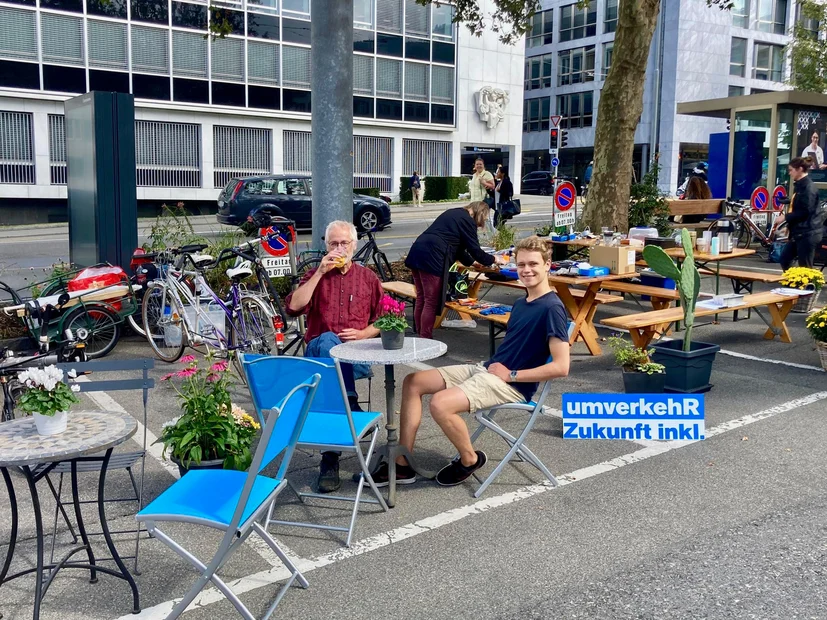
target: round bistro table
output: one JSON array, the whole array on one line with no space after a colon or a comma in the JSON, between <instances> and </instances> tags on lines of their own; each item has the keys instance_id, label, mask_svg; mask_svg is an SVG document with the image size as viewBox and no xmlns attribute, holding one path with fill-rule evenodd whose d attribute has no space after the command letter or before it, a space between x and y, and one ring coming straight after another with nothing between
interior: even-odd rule
<instances>
[{"instance_id":1,"label":"round bistro table","mask_svg":"<svg viewBox=\"0 0 827 620\"><path fill-rule=\"evenodd\" d=\"M403 349L389 350L383 348L381 339L377 338L346 342L335 346L330 351L330 355L342 362L354 364L385 365L385 387L387 422L387 446L376 454L380 460L383 454L388 460L389 472L388 505L393 508L396 498L396 456L403 455L418 474L432 479L435 474L417 468L412 456L405 447L399 445L398 434L398 424L395 411L395 382L394 369L395 365L426 361L444 355L447 351L447 344L438 341L413 337L405 337Z\"/></svg>"},{"instance_id":2,"label":"round bistro table","mask_svg":"<svg viewBox=\"0 0 827 620\"><path fill-rule=\"evenodd\" d=\"M97 411L69 411L66 432L45 437L38 434L32 416L0 423L0 467L8 492L11 511L11 537L5 560L0 571L0 588L6 582L34 572L36 576L33 619L39 619L42 600L58 571L63 568L80 568L90 570L90 583L97 583L97 570L129 582L132 592L134 613L140 612L138 591L134 580L120 557L112 540L106 519L104 500L105 478L108 464L113 448L126 440L136 432L137 423L129 414ZM44 564L44 538L43 521L36 483L47 475L58 463L71 461L71 484L75 516L82 544L73 548L54 564ZM111 555L119 570L98 566L83 522L78 491L77 462L92 460L102 462L99 476L97 500L102 532ZM8 576L16 545L18 532L18 508L10 469L21 472L26 480L31 497L36 526L37 548L36 566ZM71 557L82 550L86 552L87 562L70 561ZM44 570L48 572L44 580Z\"/></svg>"}]
</instances>

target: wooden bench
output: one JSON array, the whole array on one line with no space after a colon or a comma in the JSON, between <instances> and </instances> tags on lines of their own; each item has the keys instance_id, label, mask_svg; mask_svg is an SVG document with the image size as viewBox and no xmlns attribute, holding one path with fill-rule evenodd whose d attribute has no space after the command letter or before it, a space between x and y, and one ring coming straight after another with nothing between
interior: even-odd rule
<instances>
[{"instance_id":1,"label":"wooden bench","mask_svg":"<svg viewBox=\"0 0 827 620\"><path fill-rule=\"evenodd\" d=\"M696 306L695 317L712 316L753 307L768 327L764 335L764 339L773 339L778 335L782 342L792 342L785 320L799 296L789 296L768 292L745 295L744 303L736 308L708 308ZM683 308L676 307L604 319L601 323L606 327L628 330L632 340L637 347L645 349L656 335L663 334L672 324L683 320ZM772 319L768 320L761 312L760 308L766 306Z\"/></svg>"},{"instance_id":2,"label":"wooden bench","mask_svg":"<svg viewBox=\"0 0 827 620\"><path fill-rule=\"evenodd\" d=\"M721 208L722 200L718 199L698 200L674 200L667 200L670 216L699 215L707 216L721 214ZM708 228L711 222L706 221L695 223L688 223L674 222L670 225L674 228L687 228L704 229Z\"/></svg>"},{"instance_id":3,"label":"wooden bench","mask_svg":"<svg viewBox=\"0 0 827 620\"><path fill-rule=\"evenodd\" d=\"M650 297L650 301L654 309L657 310L668 308L673 301L677 301L680 297L677 290L644 285L631 282L617 281L608 281L603 284L602 290L617 292L633 295L634 297L646 295Z\"/></svg>"},{"instance_id":4,"label":"wooden bench","mask_svg":"<svg viewBox=\"0 0 827 620\"><path fill-rule=\"evenodd\" d=\"M753 284L756 282L769 284L772 283L777 283L783 278L783 274L779 273L764 273L747 270L721 268L717 275L723 277L730 279L733 290L735 294L744 293L753 294ZM699 271L702 275L716 275L716 271L708 268L700 268ZM738 321L738 310L733 313L733 321ZM748 313L747 318L751 318L751 309L747 309Z\"/></svg>"}]
</instances>

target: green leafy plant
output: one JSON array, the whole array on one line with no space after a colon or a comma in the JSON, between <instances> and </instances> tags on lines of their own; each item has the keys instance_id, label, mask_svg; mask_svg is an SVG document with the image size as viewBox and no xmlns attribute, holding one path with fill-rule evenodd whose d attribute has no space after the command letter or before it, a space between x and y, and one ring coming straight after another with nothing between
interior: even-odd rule
<instances>
[{"instance_id":1,"label":"green leafy plant","mask_svg":"<svg viewBox=\"0 0 827 620\"><path fill-rule=\"evenodd\" d=\"M548 224L534 228L534 232L535 234L541 237L547 237L556 231L553 225Z\"/></svg>"},{"instance_id":2,"label":"green leafy plant","mask_svg":"<svg viewBox=\"0 0 827 620\"><path fill-rule=\"evenodd\" d=\"M151 227L146 241L143 245L143 249L149 252L160 251L172 247L179 247L185 245L197 243L207 243L204 237L197 234L186 210L183 202L179 202L174 206L162 205L162 210Z\"/></svg>"},{"instance_id":3,"label":"green leafy plant","mask_svg":"<svg viewBox=\"0 0 827 620\"><path fill-rule=\"evenodd\" d=\"M806 319L806 326L811 336L818 342L827 342L827 306L808 315Z\"/></svg>"},{"instance_id":4,"label":"green leafy plant","mask_svg":"<svg viewBox=\"0 0 827 620\"><path fill-rule=\"evenodd\" d=\"M499 223L491 236L486 238L486 244L492 247L497 251L504 250L510 248L515 244L517 230L503 221Z\"/></svg>"},{"instance_id":5,"label":"green leafy plant","mask_svg":"<svg viewBox=\"0 0 827 620\"><path fill-rule=\"evenodd\" d=\"M648 374L659 374L665 372L665 366L650 361L650 357L654 354L654 349L645 350L635 347L633 343L617 336L612 336L608 341L614 355L616 365L620 366L628 371L639 372L644 372Z\"/></svg>"},{"instance_id":6,"label":"green leafy plant","mask_svg":"<svg viewBox=\"0 0 827 620\"><path fill-rule=\"evenodd\" d=\"M405 315L405 303L394 299L388 295L384 295L381 301L379 318L374 322L374 326L381 331L396 331L403 332L407 329L408 325Z\"/></svg>"},{"instance_id":7,"label":"green leafy plant","mask_svg":"<svg viewBox=\"0 0 827 620\"><path fill-rule=\"evenodd\" d=\"M663 249L658 246L652 245L646 246L643 251L643 256L648 265L659 274L676 282L684 315L685 331L683 342L683 351L690 352L692 331L694 324L694 316L697 299L700 288L700 276L694 260L694 255L690 236L688 230L684 228L681 232L681 242L685 256L679 270L672 258L667 255Z\"/></svg>"},{"instance_id":8,"label":"green leafy plant","mask_svg":"<svg viewBox=\"0 0 827 620\"><path fill-rule=\"evenodd\" d=\"M185 366L182 370L165 375L161 380L170 382L178 394L183 412L180 416L164 424L159 439L154 443L163 443L165 457L168 452L173 459L188 467L190 463L200 464L202 460L223 460L224 469L247 470L252 460L251 448L252 441L260 425L245 411L232 403L229 389L232 384L228 372L228 363L225 359L215 363L209 354L206 359L207 368L200 367L194 356L189 355L180 359ZM179 388L172 382L174 378L183 379Z\"/></svg>"},{"instance_id":9,"label":"green leafy plant","mask_svg":"<svg viewBox=\"0 0 827 620\"><path fill-rule=\"evenodd\" d=\"M654 160L641 182L632 184L630 190L630 201L628 222L630 227L654 227L658 229L659 234L666 236L672 231L669 222L669 209L666 196L658 187L658 179L661 166Z\"/></svg>"},{"instance_id":10,"label":"green leafy plant","mask_svg":"<svg viewBox=\"0 0 827 620\"><path fill-rule=\"evenodd\" d=\"M44 368L30 368L18 374L18 382L26 387L18 402L19 407L24 411L31 414L36 413L50 417L61 411L68 411L72 405L78 403L79 399L75 395L81 388L77 385L69 386L64 380L64 373L55 366L51 365ZM67 373L72 378L76 377L75 371L71 370Z\"/></svg>"}]
</instances>

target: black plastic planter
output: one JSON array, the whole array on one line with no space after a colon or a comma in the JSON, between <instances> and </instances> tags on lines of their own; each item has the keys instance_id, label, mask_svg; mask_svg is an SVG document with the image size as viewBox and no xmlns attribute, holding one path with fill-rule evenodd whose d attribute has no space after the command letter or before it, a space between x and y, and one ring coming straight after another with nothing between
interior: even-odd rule
<instances>
[{"instance_id":1,"label":"black plastic planter","mask_svg":"<svg viewBox=\"0 0 827 620\"><path fill-rule=\"evenodd\" d=\"M638 394L663 393L664 391L666 377L665 373L660 373L648 374L643 372L629 371L624 369L622 373L625 393L630 394Z\"/></svg>"},{"instance_id":2,"label":"black plastic planter","mask_svg":"<svg viewBox=\"0 0 827 620\"><path fill-rule=\"evenodd\" d=\"M706 392L713 387L710 383L711 371L716 354L720 349L719 345L693 341L689 352L682 351L683 342L679 339L656 343L651 346L655 351L651 361L662 364L666 367L665 380L665 392L694 393Z\"/></svg>"}]
</instances>

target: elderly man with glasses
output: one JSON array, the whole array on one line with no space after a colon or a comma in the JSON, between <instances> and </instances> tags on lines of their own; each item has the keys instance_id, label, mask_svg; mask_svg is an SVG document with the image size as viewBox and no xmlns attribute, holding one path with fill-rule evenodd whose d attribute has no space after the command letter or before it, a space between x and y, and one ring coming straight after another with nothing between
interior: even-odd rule
<instances>
[{"instance_id":1,"label":"elderly man with glasses","mask_svg":"<svg viewBox=\"0 0 827 620\"><path fill-rule=\"evenodd\" d=\"M353 224L343 221L333 221L326 227L325 240L327 252L318 268L307 272L302 279L298 288L286 298L287 313L294 317L307 313L306 352L307 357L328 357L332 347L343 342L376 337L380 331L372 325L378 317L383 291L379 278L370 270L351 261L359 237ZM323 452L318 485L319 493L334 492L340 485L338 452ZM354 379L370 376L370 367L363 365L341 364L342 375L352 410L360 411Z\"/></svg>"}]
</instances>

